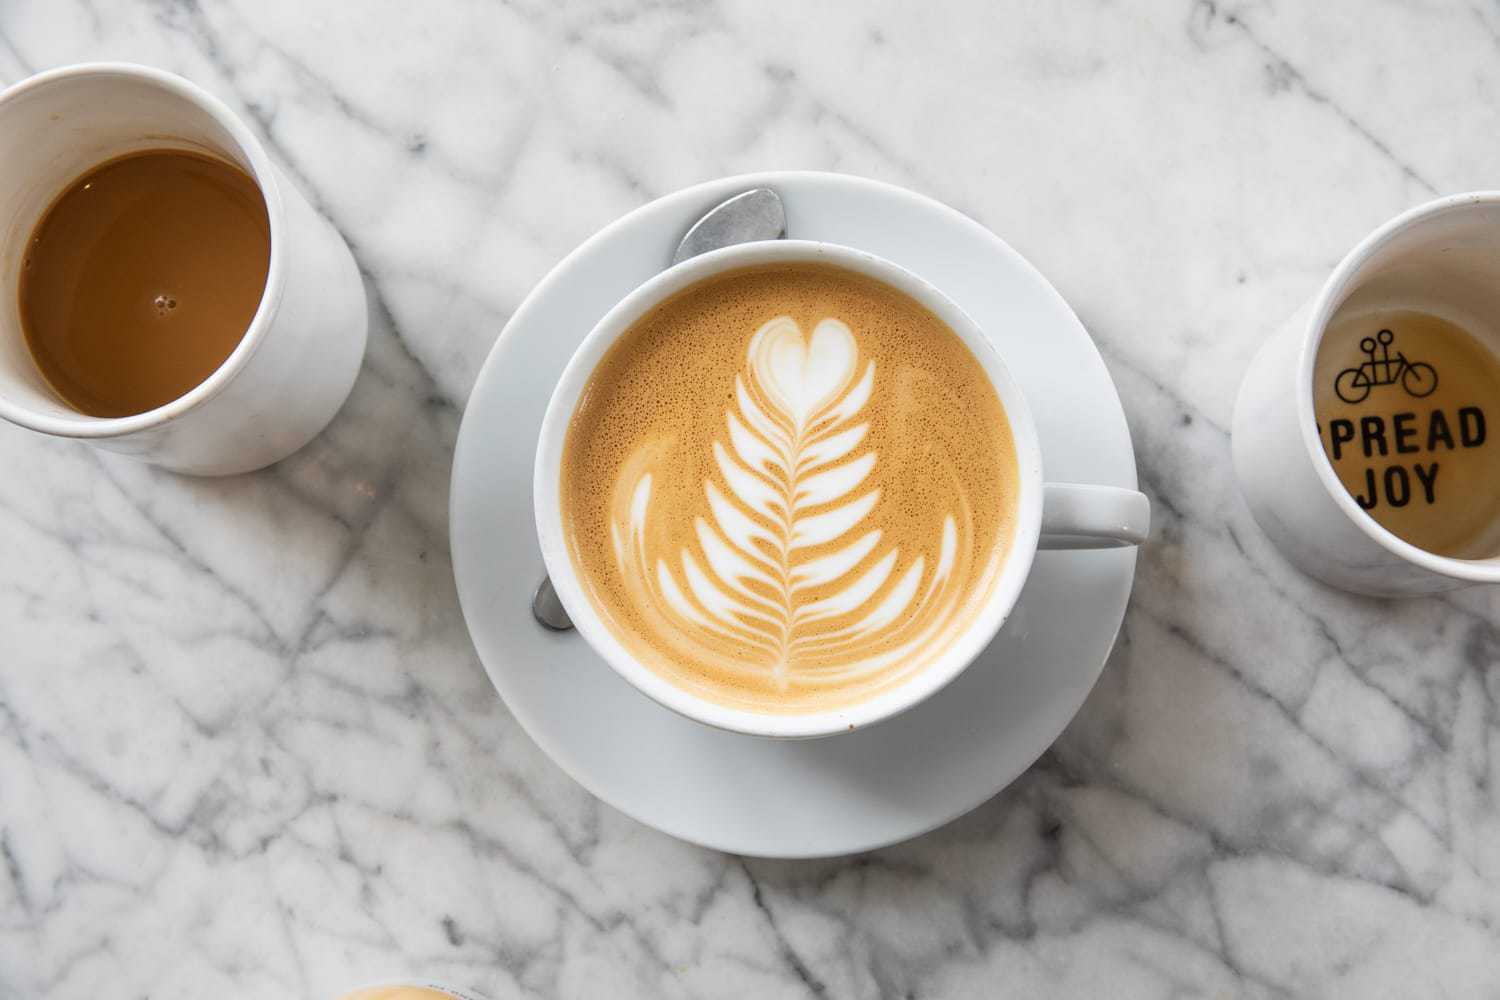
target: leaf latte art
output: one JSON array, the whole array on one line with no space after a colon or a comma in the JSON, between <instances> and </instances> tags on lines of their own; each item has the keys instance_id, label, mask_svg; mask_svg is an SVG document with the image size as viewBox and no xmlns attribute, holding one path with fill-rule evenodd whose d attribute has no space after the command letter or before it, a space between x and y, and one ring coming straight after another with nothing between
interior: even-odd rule
<instances>
[{"instance_id":1,"label":"leaf latte art","mask_svg":"<svg viewBox=\"0 0 1500 1000\"><path fill-rule=\"evenodd\" d=\"M596 605L639 658L683 686L727 704L777 711L812 710L865 699L911 675L942 652L970 621L1000 566L1009 531L1004 475L973 484L972 456L956 455L941 431L904 426L906 418L931 419L931 404L961 402L903 352L879 350L898 330L862 338L856 309L851 317L823 315L804 326L791 313L778 313L750 328L749 339L720 336L735 346L738 364L726 366L721 345L717 376L694 384L694 393L719 399L711 412L684 405L681 418L670 411L606 452L615 457L607 484L590 474L599 487L602 545L577 544ZM952 332L941 326L942 346L973 367L977 385L959 380L960 396L981 387L979 416L995 418L1008 446L1008 424L976 361ZM1013 453L980 441L994 469L1015 478ZM949 432L970 430L961 412Z\"/></svg>"}]
</instances>

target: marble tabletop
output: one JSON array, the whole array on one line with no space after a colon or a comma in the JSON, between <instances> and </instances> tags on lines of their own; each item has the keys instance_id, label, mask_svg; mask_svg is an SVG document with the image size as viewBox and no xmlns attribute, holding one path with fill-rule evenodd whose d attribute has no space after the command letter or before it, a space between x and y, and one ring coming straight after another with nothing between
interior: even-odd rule
<instances>
[{"instance_id":1,"label":"marble tabletop","mask_svg":"<svg viewBox=\"0 0 1500 1000\"><path fill-rule=\"evenodd\" d=\"M0 446L0 997L329 999L366 980L428 974L495 997L1496 997L1500 984L1500 593L1478 588L1438 599L1385 602L1348 597L1299 577L1262 537L1233 486L1227 430L1237 380L1266 331L1296 309L1355 240L1389 215L1438 194L1500 185L1500 7L1397 2L962 4L586 3L2 0L0 83L69 61L128 58L185 74L230 102L355 249L376 319L363 373L336 423L304 451L266 472L222 481L181 478L3 425ZM483 357L530 286L604 223L661 194L723 174L789 167L846 171L891 181L943 199L998 232L1049 276L1096 338L1122 395L1156 517L1120 642L1090 700L1059 742L1017 783L967 817L917 840L860 857L805 863L746 860L686 845L625 818L575 786L521 731L487 681L461 622L448 556L446 488L457 425Z\"/></svg>"}]
</instances>

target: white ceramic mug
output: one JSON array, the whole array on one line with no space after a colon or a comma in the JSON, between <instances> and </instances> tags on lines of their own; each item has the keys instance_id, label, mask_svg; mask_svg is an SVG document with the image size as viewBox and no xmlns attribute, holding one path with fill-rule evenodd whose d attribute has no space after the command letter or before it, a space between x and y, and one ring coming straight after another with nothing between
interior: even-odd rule
<instances>
[{"instance_id":1,"label":"white ceramic mug","mask_svg":"<svg viewBox=\"0 0 1500 1000\"><path fill-rule=\"evenodd\" d=\"M331 419L351 390L364 354L367 316L363 285L349 249L334 228L315 211L269 159L255 136L222 102L180 77L147 67L124 64L88 64L57 69L23 80L0 96L0 417L45 434L79 439L180 472L208 475L239 473L269 465L307 444ZM207 153L238 165L255 180L269 216L270 256L266 285L257 312L239 344L217 371L184 395L146 413L116 418L90 417L71 408L52 391L32 359L22 334L16 291L28 237L50 204L73 180L101 162L129 152L158 148L181 148Z\"/></svg>"},{"instance_id":2,"label":"white ceramic mug","mask_svg":"<svg viewBox=\"0 0 1500 1000\"><path fill-rule=\"evenodd\" d=\"M694 720L729 731L775 738L809 738L845 732L894 716L930 696L956 677L992 640L1018 599L1038 548L1095 548L1137 544L1145 540L1149 524L1149 503L1143 493L1114 487L1044 482L1042 458L1031 412L1018 386L994 348L973 320L943 293L911 272L873 255L833 244L787 240L734 245L680 263L641 285L604 316L575 351L552 396L540 432L534 479L534 506L541 549L553 587L580 634L622 677L660 704ZM631 655L606 627L581 586L566 545L560 506L561 461L566 433L582 391L602 357L622 333L658 303L690 285L730 269L774 262L827 263L870 276L911 296L952 328L983 366L1009 418L1020 474L1017 522L1009 556L975 620L935 662L895 688L849 707L806 714L775 714L729 708L695 696L658 675Z\"/></svg>"},{"instance_id":3,"label":"white ceramic mug","mask_svg":"<svg viewBox=\"0 0 1500 1000\"><path fill-rule=\"evenodd\" d=\"M1373 232L1342 260L1314 299L1266 342L1252 361L1242 383L1233 415L1232 447L1235 472L1250 509L1265 532L1291 562L1307 574L1346 590L1385 596L1428 594L1472 584L1500 582L1500 558L1462 559L1437 555L1402 540L1365 512L1341 484L1322 445L1315 416L1313 373L1323 335L1340 308L1411 308L1441 316L1464 316L1463 326L1500 352L1500 225L1500 192L1477 192L1438 199L1400 215Z\"/></svg>"}]
</instances>

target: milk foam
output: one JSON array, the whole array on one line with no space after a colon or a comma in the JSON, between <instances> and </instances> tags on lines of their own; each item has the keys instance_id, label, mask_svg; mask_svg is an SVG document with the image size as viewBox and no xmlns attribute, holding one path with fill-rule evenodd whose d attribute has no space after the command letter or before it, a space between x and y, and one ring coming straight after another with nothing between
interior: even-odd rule
<instances>
[{"instance_id":1,"label":"milk foam","mask_svg":"<svg viewBox=\"0 0 1500 1000\"><path fill-rule=\"evenodd\" d=\"M805 288L797 311L819 318L804 325L789 310L759 322L748 338L722 337L717 377L682 375L692 382L657 384L672 375L672 340L681 340L681 361L689 371L700 341L670 318L654 333L662 348L631 372L628 355L603 362L570 429L563 479L565 518L574 521L574 562L606 620L636 656L684 686L723 703L774 711L811 710L868 698L932 661L967 627L1002 564L1014 512L1015 457L1002 407L977 362L952 332L909 298L867 279L821 266L812 271L865 293L840 312L836 300L808 312ZM929 422L956 402L971 410L946 414L950 423L971 424L973 441L950 440L942 428L903 425L908 418ZM626 405L608 414L611 389L648 400L647 386L667 395L653 406ZM945 357L958 365L916 370L910 349ZM676 398L686 384L720 401L711 409ZM694 309L674 308L713 320L712 292ZM737 302L732 285L717 292L731 307ZM599 496L603 504L572 502L583 495ZM600 526L607 546L590 544ZM884 324L880 337L858 330ZM631 350L628 332L616 349ZM637 426L621 433L631 413Z\"/></svg>"}]
</instances>

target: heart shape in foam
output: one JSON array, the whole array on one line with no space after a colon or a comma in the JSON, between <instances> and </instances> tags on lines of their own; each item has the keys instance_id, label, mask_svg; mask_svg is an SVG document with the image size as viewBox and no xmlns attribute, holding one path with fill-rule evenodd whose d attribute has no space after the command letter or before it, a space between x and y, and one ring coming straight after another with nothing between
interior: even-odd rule
<instances>
[{"instance_id":1,"label":"heart shape in foam","mask_svg":"<svg viewBox=\"0 0 1500 1000\"><path fill-rule=\"evenodd\" d=\"M810 339L805 339L799 326L789 317L781 316L766 323L752 339L748 353L753 376L770 400L800 431L818 414L837 399L855 377L858 353L854 337L848 327L839 320L828 318L818 323Z\"/></svg>"}]
</instances>

